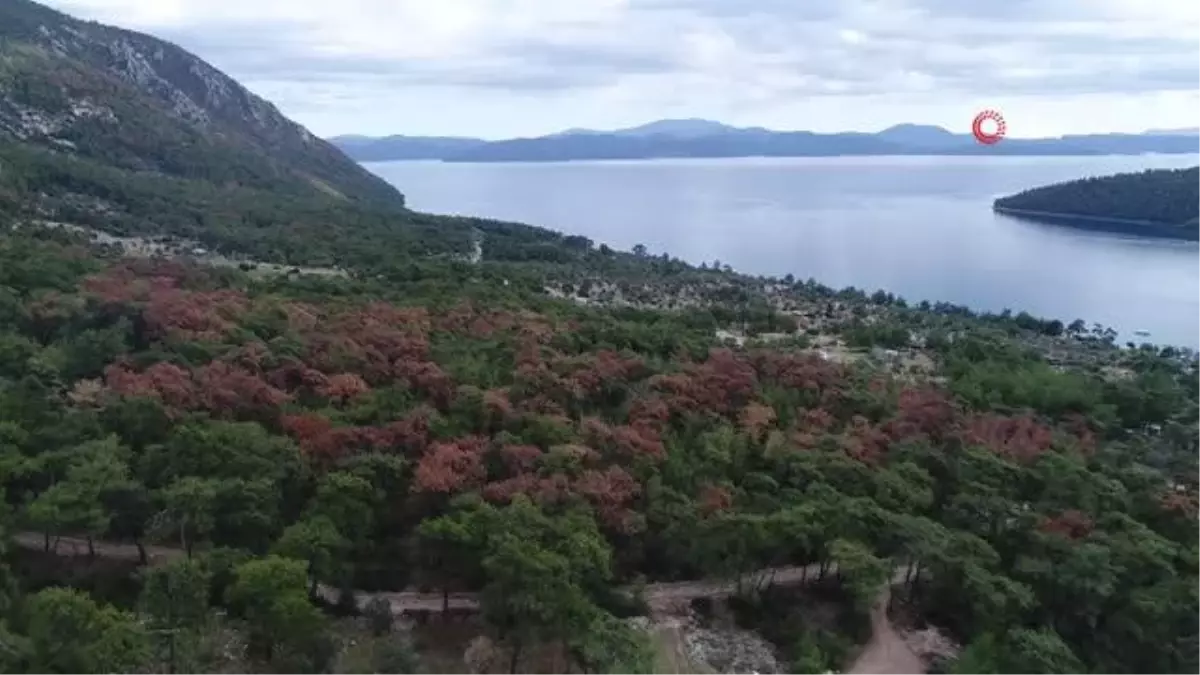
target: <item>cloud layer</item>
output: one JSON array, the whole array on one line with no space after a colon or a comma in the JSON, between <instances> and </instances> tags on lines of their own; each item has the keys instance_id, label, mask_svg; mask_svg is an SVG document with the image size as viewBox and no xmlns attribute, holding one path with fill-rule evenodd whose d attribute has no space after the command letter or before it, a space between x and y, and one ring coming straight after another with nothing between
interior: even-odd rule
<instances>
[{"instance_id":1,"label":"cloud layer","mask_svg":"<svg viewBox=\"0 0 1200 675\"><path fill-rule=\"evenodd\" d=\"M188 48L269 98L319 133L359 132L501 136L545 133L572 126L614 127L672 115L712 117L735 123L822 130L879 128L901 120L964 126L979 106L1002 107L1015 135L1192 125L1200 96L1200 4L1192 0L979 0L383 0L54 0L49 3L73 14L151 32Z\"/></svg>"}]
</instances>

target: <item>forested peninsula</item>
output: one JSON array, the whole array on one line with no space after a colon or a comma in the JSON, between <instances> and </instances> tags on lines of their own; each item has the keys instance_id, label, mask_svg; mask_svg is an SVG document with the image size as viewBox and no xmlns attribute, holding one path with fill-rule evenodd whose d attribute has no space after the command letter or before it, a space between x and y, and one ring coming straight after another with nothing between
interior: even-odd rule
<instances>
[{"instance_id":1,"label":"forested peninsula","mask_svg":"<svg viewBox=\"0 0 1200 675\"><path fill-rule=\"evenodd\" d=\"M1161 169L1081 179L1028 190L995 200L994 209L998 213L1091 229L1110 230L1148 236L1194 239L1200 238L1200 167L1173 170Z\"/></svg>"},{"instance_id":2,"label":"forested peninsula","mask_svg":"<svg viewBox=\"0 0 1200 675\"><path fill-rule=\"evenodd\" d=\"M75 19L26 0L0 1L0 673L931 672L1197 672L1197 358L1189 349L1117 343L1111 328L1008 311L993 314L792 278L744 276L716 261L698 266L638 247L629 252L529 225L415 213L399 193L195 55L151 36Z\"/></svg>"}]
</instances>

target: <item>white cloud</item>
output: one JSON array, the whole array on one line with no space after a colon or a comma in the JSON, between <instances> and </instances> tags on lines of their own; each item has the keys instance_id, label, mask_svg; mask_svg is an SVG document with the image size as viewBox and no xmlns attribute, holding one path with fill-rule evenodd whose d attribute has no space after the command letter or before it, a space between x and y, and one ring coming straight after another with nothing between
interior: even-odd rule
<instances>
[{"instance_id":1,"label":"white cloud","mask_svg":"<svg viewBox=\"0 0 1200 675\"><path fill-rule=\"evenodd\" d=\"M949 0L338 0L51 0L52 5L74 14L149 32L180 43L269 98L318 133L466 134L493 137L540 134L572 126L613 127L669 116L711 117L738 124L823 130L880 128L899 121L938 123L965 130L977 108L1000 107L1014 136L1193 125L1200 102L1200 3L1190 0L1011 0L996 3Z\"/></svg>"}]
</instances>

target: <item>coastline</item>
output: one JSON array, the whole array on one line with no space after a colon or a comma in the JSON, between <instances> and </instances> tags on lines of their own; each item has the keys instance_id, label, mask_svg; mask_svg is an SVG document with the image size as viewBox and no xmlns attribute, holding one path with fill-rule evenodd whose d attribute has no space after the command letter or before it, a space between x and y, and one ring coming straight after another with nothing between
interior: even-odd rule
<instances>
[{"instance_id":1,"label":"coastline","mask_svg":"<svg viewBox=\"0 0 1200 675\"><path fill-rule=\"evenodd\" d=\"M1117 218L1013 208L993 205L993 213L1015 218L1091 230L1120 233L1151 237L1193 241L1200 241L1200 228L1161 222Z\"/></svg>"}]
</instances>

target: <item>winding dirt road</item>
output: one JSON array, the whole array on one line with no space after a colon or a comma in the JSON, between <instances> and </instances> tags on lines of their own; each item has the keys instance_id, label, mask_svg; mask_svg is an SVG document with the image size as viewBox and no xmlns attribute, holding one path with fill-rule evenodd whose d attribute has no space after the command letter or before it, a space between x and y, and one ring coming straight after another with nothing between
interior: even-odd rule
<instances>
[{"instance_id":1,"label":"winding dirt road","mask_svg":"<svg viewBox=\"0 0 1200 675\"><path fill-rule=\"evenodd\" d=\"M867 675L923 673L926 665L914 654L888 620L887 613L891 591L891 584L881 592L871 611L872 636L864 649L849 668L848 673ZM645 596L653 614L667 614L683 608L693 599L730 597L735 594L739 585L737 580L701 580L693 581L652 583L645 586ZM479 606L478 594L472 593L451 593L446 604L442 594L406 590L398 592L355 592L356 604L362 609L374 598L382 598L388 601L394 614L416 611L441 611L445 605L454 610L476 610ZM747 585L770 578L775 585L795 585L815 581L820 573L819 565L793 566L768 569L742 576L742 584ZM138 562L141 558L136 546L117 542L94 541L94 551L100 557ZM57 556L89 556L89 546L84 538L60 537L51 541ZM182 549L146 545L148 564L159 564L184 555ZM25 549L44 550L44 538L42 534L28 532L15 534L12 540ZM318 595L328 602L336 602L340 592L336 589L322 584L318 588ZM893 575L892 584L903 581L906 569L900 567ZM836 566L830 565L825 574L836 574Z\"/></svg>"}]
</instances>

